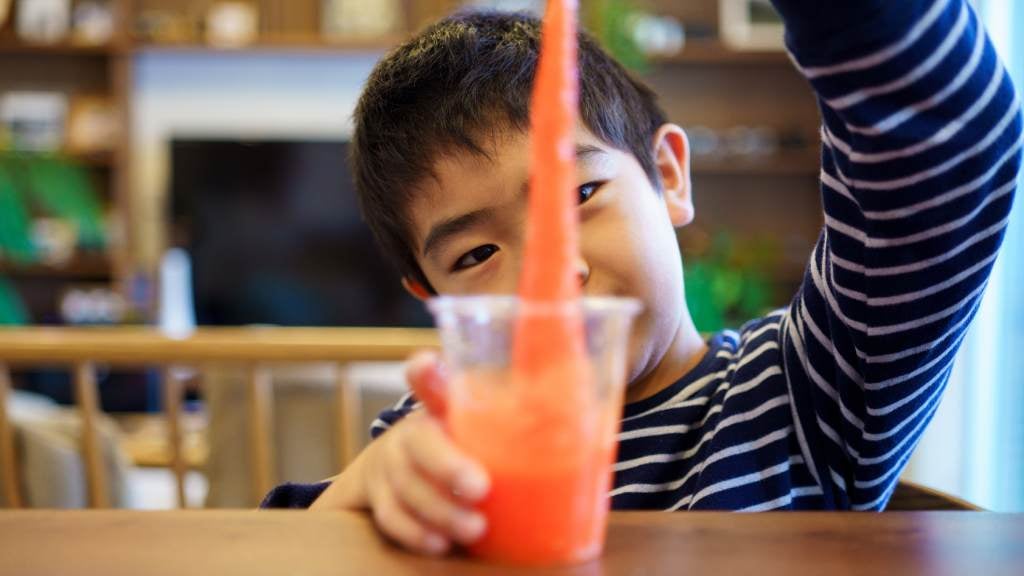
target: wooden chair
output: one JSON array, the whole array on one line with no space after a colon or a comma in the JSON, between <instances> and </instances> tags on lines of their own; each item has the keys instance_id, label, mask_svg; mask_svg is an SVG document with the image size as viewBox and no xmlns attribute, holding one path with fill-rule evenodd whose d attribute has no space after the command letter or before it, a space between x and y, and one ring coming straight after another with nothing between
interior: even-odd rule
<instances>
[{"instance_id":1,"label":"wooden chair","mask_svg":"<svg viewBox=\"0 0 1024 576\"><path fill-rule=\"evenodd\" d=\"M359 390L348 381L345 364L356 361L395 361L404 359L417 349L437 346L435 332L425 329L340 328L202 328L186 339L171 339L150 328L29 328L0 329L0 478L4 488L3 501L9 508L23 507L19 468L11 425L7 418L6 401L11 385L10 366L25 367L59 366L69 368L73 375L75 397L82 421L82 449L89 505L94 508L108 508L105 473L101 461L97 425L99 411L95 365L161 367L164 380L164 402L172 464L176 480L179 507L185 506L184 487L186 464L182 453L180 424L183 389L178 367L208 363L244 365L248 372L249 447L251 454L251 497L255 505L273 486L272 422L273 406L271 364L331 363L337 367L336 413L339 466L343 466L354 459L362 433Z\"/></svg>"},{"instance_id":2,"label":"wooden chair","mask_svg":"<svg viewBox=\"0 0 1024 576\"><path fill-rule=\"evenodd\" d=\"M894 491L885 510L890 511L916 511L939 510L981 511L983 509L971 503L940 491L907 481L901 480Z\"/></svg>"},{"instance_id":3,"label":"wooden chair","mask_svg":"<svg viewBox=\"0 0 1024 576\"><path fill-rule=\"evenodd\" d=\"M251 454L251 496L255 504L273 485L273 456L271 452L273 401L269 364L329 362L337 365L336 419L340 466L350 462L355 455L363 424L359 409L359 391L347 381L344 364L354 361L400 361L417 349L437 346L435 332L423 329L307 328L268 328L248 329L204 328L185 339L170 339L149 328L17 328L0 330L0 408L6 407L6 397L11 385L9 366L66 366L72 369L76 401L82 416L82 447L90 507L107 507L104 475L96 429L99 411L95 371L95 364L163 367L164 402L173 471L176 477L178 505L184 507L185 460L182 453L180 428L182 388L175 366L206 363L232 363L248 366L249 445ZM916 484L900 481L886 510L981 510L970 503ZM23 506L14 440L6 409L0 409L0 472L4 489L3 500L10 508Z\"/></svg>"}]
</instances>

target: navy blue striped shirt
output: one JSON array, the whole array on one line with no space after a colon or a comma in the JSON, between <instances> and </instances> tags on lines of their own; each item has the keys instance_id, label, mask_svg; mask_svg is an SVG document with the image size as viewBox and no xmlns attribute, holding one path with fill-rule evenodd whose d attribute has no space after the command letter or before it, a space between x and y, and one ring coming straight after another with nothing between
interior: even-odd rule
<instances>
[{"instance_id":1,"label":"navy blue striped shirt","mask_svg":"<svg viewBox=\"0 0 1024 576\"><path fill-rule=\"evenodd\" d=\"M726 509L733 510L816 509L882 510L908 458L939 403L958 347L976 310L1006 226L1020 163L1022 136L1020 108L1014 89L971 7L964 0L775 0L787 24L787 43L793 60L817 93L822 115L821 192L826 220L798 293L788 307L710 339L710 349L696 368L664 391L625 407L611 504L618 509ZM372 424L376 437L415 407L415 399L408 395ZM283 492L276 503L289 503Z\"/></svg>"}]
</instances>

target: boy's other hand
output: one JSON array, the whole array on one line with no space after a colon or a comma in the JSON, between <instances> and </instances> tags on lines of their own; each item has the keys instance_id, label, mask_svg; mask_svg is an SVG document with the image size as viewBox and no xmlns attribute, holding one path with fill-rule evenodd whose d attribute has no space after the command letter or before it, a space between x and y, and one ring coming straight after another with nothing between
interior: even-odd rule
<instances>
[{"instance_id":1,"label":"boy's other hand","mask_svg":"<svg viewBox=\"0 0 1024 576\"><path fill-rule=\"evenodd\" d=\"M331 485L312 506L313 510L345 509L370 511L377 526L385 535L412 551L436 555L446 553L453 544L469 545L479 539L486 530L485 518L472 506L485 496L489 488L489 478L481 466L460 451L452 442L438 419L424 410L417 410L400 421L371 444ZM421 354L411 359L407 373L412 388L420 388L414 380L420 378L438 378L441 373L435 355Z\"/></svg>"}]
</instances>

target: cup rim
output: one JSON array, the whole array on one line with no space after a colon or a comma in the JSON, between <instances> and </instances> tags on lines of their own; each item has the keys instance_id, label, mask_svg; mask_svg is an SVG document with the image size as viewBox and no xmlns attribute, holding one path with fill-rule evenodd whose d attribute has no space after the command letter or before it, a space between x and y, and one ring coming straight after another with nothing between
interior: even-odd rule
<instances>
[{"instance_id":1,"label":"cup rim","mask_svg":"<svg viewBox=\"0 0 1024 576\"><path fill-rule=\"evenodd\" d=\"M533 314L551 314L566 313L577 310L582 306L583 313L606 313L636 315L644 308L638 299L630 297L604 296L585 296L580 298L567 300L549 300L529 301L521 299L518 295L494 295L476 294L474 295L443 295L430 298L426 301L426 306L433 314L474 312L484 310L491 312L513 312Z\"/></svg>"}]
</instances>

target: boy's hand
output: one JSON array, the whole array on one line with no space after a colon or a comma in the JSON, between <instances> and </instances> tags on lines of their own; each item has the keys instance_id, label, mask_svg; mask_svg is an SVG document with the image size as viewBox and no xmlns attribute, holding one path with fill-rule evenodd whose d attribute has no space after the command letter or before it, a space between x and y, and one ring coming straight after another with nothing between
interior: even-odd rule
<instances>
[{"instance_id":1,"label":"boy's hand","mask_svg":"<svg viewBox=\"0 0 1024 576\"><path fill-rule=\"evenodd\" d=\"M333 509L370 510L379 529L386 535L410 550L428 554L444 554L454 544L471 544L481 537L486 529L484 517L471 506L484 497L489 489L489 479L482 467L462 453L451 441L436 418L423 410L417 410L404 418L370 445L332 484L310 508L316 510ZM424 354L410 359L407 374L411 384L422 379L440 378L436 356Z\"/></svg>"}]
</instances>

